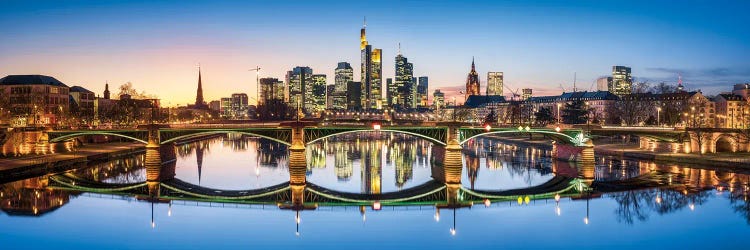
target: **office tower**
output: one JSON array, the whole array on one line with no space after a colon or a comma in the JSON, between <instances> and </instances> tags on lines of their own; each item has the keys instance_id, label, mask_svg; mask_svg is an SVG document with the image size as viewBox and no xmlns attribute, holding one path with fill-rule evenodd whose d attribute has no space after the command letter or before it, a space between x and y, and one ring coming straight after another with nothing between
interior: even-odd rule
<instances>
[{"instance_id":1,"label":"office tower","mask_svg":"<svg viewBox=\"0 0 750 250\"><path fill-rule=\"evenodd\" d=\"M347 90L346 94L347 98L347 109L350 110L359 110L363 107L361 106L362 88L362 83L360 82L352 82L354 81L347 83Z\"/></svg>"},{"instance_id":2,"label":"office tower","mask_svg":"<svg viewBox=\"0 0 750 250\"><path fill-rule=\"evenodd\" d=\"M386 102L385 104L392 109L397 102L398 93L398 89L396 85L394 84L393 79L394 78L386 78Z\"/></svg>"},{"instance_id":3,"label":"office tower","mask_svg":"<svg viewBox=\"0 0 750 250\"><path fill-rule=\"evenodd\" d=\"M503 87L503 72L488 72L487 83L486 95L503 95L504 90Z\"/></svg>"},{"instance_id":4,"label":"office tower","mask_svg":"<svg viewBox=\"0 0 750 250\"><path fill-rule=\"evenodd\" d=\"M276 78L259 78L260 88L260 99L258 100L260 105L263 105L267 103L271 100L277 100L284 101L284 82L280 81Z\"/></svg>"},{"instance_id":5,"label":"office tower","mask_svg":"<svg viewBox=\"0 0 750 250\"><path fill-rule=\"evenodd\" d=\"M420 107L427 107L428 103L428 93L427 93L429 85L428 82L428 77L426 76L422 76L418 78L417 93L418 99L417 97L418 102L417 106Z\"/></svg>"},{"instance_id":6,"label":"office tower","mask_svg":"<svg viewBox=\"0 0 750 250\"><path fill-rule=\"evenodd\" d=\"M235 93L231 95L231 106L233 114L235 118L247 118L248 104L248 98L247 94L243 93Z\"/></svg>"},{"instance_id":7,"label":"office tower","mask_svg":"<svg viewBox=\"0 0 750 250\"><path fill-rule=\"evenodd\" d=\"M395 79L394 84L397 89L394 108L399 109L407 109L416 107L415 102L416 87L413 80L413 64L408 62L408 59L399 53L395 59Z\"/></svg>"},{"instance_id":8,"label":"office tower","mask_svg":"<svg viewBox=\"0 0 750 250\"><path fill-rule=\"evenodd\" d=\"M337 67L335 70L335 85L333 93L332 101L331 108L336 109L346 109L347 105L346 97L347 85L349 82L353 81L353 69L348 62L339 62Z\"/></svg>"},{"instance_id":9,"label":"office tower","mask_svg":"<svg viewBox=\"0 0 750 250\"><path fill-rule=\"evenodd\" d=\"M382 105L382 50L373 48L372 45L369 45L366 39L366 25L362 27L360 39L361 41L361 73L362 95L361 99L363 108L368 109L379 109Z\"/></svg>"},{"instance_id":10,"label":"office tower","mask_svg":"<svg viewBox=\"0 0 750 250\"><path fill-rule=\"evenodd\" d=\"M303 100L305 112L310 113L317 113L322 112L325 108L326 84L327 77L323 74L315 74L311 76L311 81L305 85L304 97Z\"/></svg>"},{"instance_id":11,"label":"office tower","mask_svg":"<svg viewBox=\"0 0 750 250\"><path fill-rule=\"evenodd\" d=\"M312 69L308 67L304 67L298 66L287 72L286 78L287 86L288 102L289 106L295 109L299 106L300 108L304 108L305 102L305 97L304 93L312 90L305 89L309 85L311 85L312 79Z\"/></svg>"},{"instance_id":12,"label":"office tower","mask_svg":"<svg viewBox=\"0 0 750 250\"><path fill-rule=\"evenodd\" d=\"M624 66L613 66L612 75L612 85L609 89L610 92L619 96L623 95L632 94L632 81L631 68Z\"/></svg>"}]
</instances>

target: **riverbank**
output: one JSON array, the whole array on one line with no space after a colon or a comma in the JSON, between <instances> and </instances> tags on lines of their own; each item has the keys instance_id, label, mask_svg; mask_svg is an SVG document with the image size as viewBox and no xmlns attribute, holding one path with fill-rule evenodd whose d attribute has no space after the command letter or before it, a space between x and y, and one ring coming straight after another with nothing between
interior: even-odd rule
<instances>
[{"instance_id":1,"label":"riverbank","mask_svg":"<svg viewBox=\"0 0 750 250\"><path fill-rule=\"evenodd\" d=\"M606 141L594 141L594 150L596 155L603 155L629 159L649 160L659 163L676 163L692 165L702 165L710 167L716 167L737 168L750 169L750 153L720 153L704 154L666 153L661 153L640 149L637 144L625 144L609 143ZM546 148L551 148L551 141L542 139L515 138L501 137L498 136L493 138L510 143L524 145Z\"/></svg>"},{"instance_id":2,"label":"riverbank","mask_svg":"<svg viewBox=\"0 0 750 250\"><path fill-rule=\"evenodd\" d=\"M690 154L682 153L664 153L656 152L640 149L638 145L630 144L599 144L595 143L595 153L599 155L604 155L625 158L648 160L659 162L677 163L695 165L704 165L716 167L741 168L750 169L750 153L743 152L733 153Z\"/></svg>"},{"instance_id":3,"label":"riverbank","mask_svg":"<svg viewBox=\"0 0 750 250\"><path fill-rule=\"evenodd\" d=\"M82 146L73 152L58 153L42 155L33 155L11 158L0 159L0 181L36 176L50 172L62 171L79 166L83 163L94 161L104 161L121 157L127 155L145 152L145 148L143 144L139 143L110 143L106 144L100 144L86 145Z\"/></svg>"}]
</instances>

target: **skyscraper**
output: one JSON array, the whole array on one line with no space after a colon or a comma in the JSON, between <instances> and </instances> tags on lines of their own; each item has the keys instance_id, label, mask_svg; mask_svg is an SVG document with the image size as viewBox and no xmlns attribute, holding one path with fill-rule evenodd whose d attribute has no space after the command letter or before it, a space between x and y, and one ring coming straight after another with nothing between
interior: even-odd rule
<instances>
[{"instance_id":1,"label":"skyscraper","mask_svg":"<svg viewBox=\"0 0 750 250\"><path fill-rule=\"evenodd\" d=\"M398 89L396 85L394 84L393 79L394 78L386 78L386 102L385 104L389 107L393 108L394 106L397 102L398 93Z\"/></svg>"},{"instance_id":2,"label":"skyscraper","mask_svg":"<svg viewBox=\"0 0 750 250\"><path fill-rule=\"evenodd\" d=\"M259 80L260 84L260 95L259 104L263 105L267 103L271 100L277 100L284 101L284 85L283 81L280 81L276 78L262 78Z\"/></svg>"},{"instance_id":3,"label":"skyscraper","mask_svg":"<svg viewBox=\"0 0 750 250\"><path fill-rule=\"evenodd\" d=\"M347 83L347 94L346 92L347 100L347 109L350 110L359 110L362 108L361 104L362 104L361 100L362 94L362 83L360 82L354 82L352 81Z\"/></svg>"},{"instance_id":4,"label":"skyscraper","mask_svg":"<svg viewBox=\"0 0 750 250\"><path fill-rule=\"evenodd\" d=\"M631 68L624 66L613 66L612 75L612 85L609 89L610 92L619 96L623 95L632 94L632 81Z\"/></svg>"},{"instance_id":5,"label":"skyscraper","mask_svg":"<svg viewBox=\"0 0 750 250\"><path fill-rule=\"evenodd\" d=\"M361 73L362 93L361 99L363 108L368 109L379 109L382 105L382 60L381 62L382 53L382 49L375 49L366 41L366 23L361 30L361 34L360 38L361 42Z\"/></svg>"},{"instance_id":6,"label":"skyscraper","mask_svg":"<svg viewBox=\"0 0 750 250\"><path fill-rule=\"evenodd\" d=\"M417 106L420 107L427 107L428 103L428 95L427 93L429 84L428 83L428 77L426 76L422 76L418 78L417 93L418 99L417 97L418 102Z\"/></svg>"},{"instance_id":7,"label":"skyscraper","mask_svg":"<svg viewBox=\"0 0 750 250\"><path fill-rule=\"evenodd\" d=\"M353 69L348 62L339 62L337 67L335 70L335 85L333 93L332 100L331 108L338 109L346 109L347 104L346 97L347 86L348 82L353 81Z\"/></svg>"},{"instance_id":8,"label":"skyscraper","mask_svg":"<svg viewBox=\"0 0 750 250\"><path fill-rule=\"evenodd\" d=\"M304 87L305 89L303 102L305 103L304 108L305 108L305 112L314 113L322 112L325 108L326 86L327 79L326 75L322 74L313 74L312 77L312 81Z\"/></svg>"},{"instance_id":9,"label":"skyscraper","mask_svg":"<svg viewBox=\"0 0 750 250\"><path fill-rule=\"evenodd\" d=\"M287 86L288 100L289 106L295 109L299 106L300 108L304 108L305 102L304 97L307 96L303 94L311 90L306 89L307 85L310 85L312 81L312 69L308 67L304 67L298 66L287 72L286 78Z\"/></svg>"},{"instance_id":10,"label":"skyscraper","mask_svg":"<svg viewBox=\"0 0 750 250\"><path fill-rule=\"evenodd\" d=\"M408 59L399 53L395 59L395 80L394 84L397 90L395 99L397 103L394 103L393 107L399 109L407 109L416 107L416 85L413 80L413 64L408 62Z\"/></svg>"},{"instance_id":11,"label":"skyscraper","mask_svg":"<svg viewBox=\"0 0 750 250\"><path fill-rule=\"evenodd\" d=\"M487 86L486 95L503 95L504 90L503 87L503 72L488 72L487 82Z\"/></svg>"},{"instance_id":12,"label":"skyscraper","mask_svg":"<svg viewBox=\"0 0 750 250\"><path fill-rule=\"evenodd\" d=\"M472 95L481 95L480 92L480 84L477 72L476 73L474 59L472 59L471 71L469 73L467 77L466 84L465 100L468 100L468 97Z\"/></svg>"}]
</instances>

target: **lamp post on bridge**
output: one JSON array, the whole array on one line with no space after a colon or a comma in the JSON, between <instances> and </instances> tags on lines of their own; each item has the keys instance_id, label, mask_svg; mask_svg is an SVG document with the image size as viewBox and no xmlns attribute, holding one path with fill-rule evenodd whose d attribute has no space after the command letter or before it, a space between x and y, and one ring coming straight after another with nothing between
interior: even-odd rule
<instances>
[{"instance_id":1,"label":"lamp post on bridge","mask_svg":"<svg viewBox=\"0 0 750 250\"><path fill-rule=\"evenodd\" d=\"M657 107L657 126L661 127L660 112L662 110L661 107Z\"/></svg>"}]
</instances>

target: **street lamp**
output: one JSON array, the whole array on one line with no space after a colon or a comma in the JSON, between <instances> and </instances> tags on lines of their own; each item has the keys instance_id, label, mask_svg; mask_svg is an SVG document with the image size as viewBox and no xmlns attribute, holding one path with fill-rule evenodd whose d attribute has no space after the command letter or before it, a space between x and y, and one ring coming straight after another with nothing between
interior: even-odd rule
<instances>
[{"instance_id":1,"label":"street lamp","mask_svg":"<svg viewBox=\"0 0 750 250\"><path fill-rule=\"evenodd\" d=\"M660 117L660 115L661 107L657 107L657 126L661 126Z\"/></svg>"}]
</instances>

